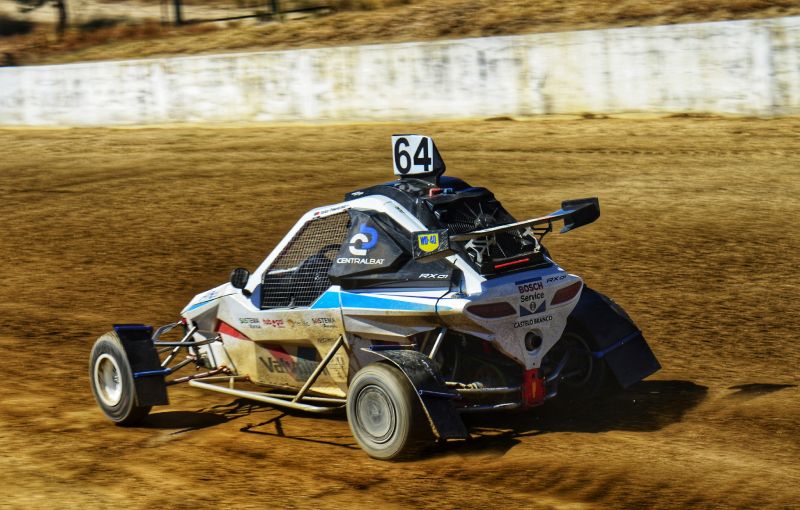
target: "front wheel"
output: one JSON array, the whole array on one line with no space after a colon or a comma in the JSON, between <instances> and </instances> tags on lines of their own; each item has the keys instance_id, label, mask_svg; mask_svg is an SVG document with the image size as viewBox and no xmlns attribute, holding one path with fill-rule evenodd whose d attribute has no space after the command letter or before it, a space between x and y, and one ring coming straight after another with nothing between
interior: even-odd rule
<instances>
[{"instance_id":1,"label":"front wheel","mask_svg":"<svg viewBox=\"0 0 800 510\"><path fill-rule=\"evenodd\" d=\"M96 341L91 352L89 374L92 391L99 406L106 416L117 424L122 426L133 425L139 422L149 414L151 407L137 405L132 369L118 335L113 331L105 334Z\"/></svg>"},{"instance_id":2,"label":"front wheel","mask_svg":"<svg viewBox=\"0 0 800 510\"><path fill-rule=\"evenodd\" d=\"M349 425L354 437L363 450L373 458L384 460L412 457L430 443L430 427L425 420L424 411L413 387L404 374L394 366L382 363L376 363L363 368L354 376L349 387L346 408Z\"/></svg>"}]
</instances>

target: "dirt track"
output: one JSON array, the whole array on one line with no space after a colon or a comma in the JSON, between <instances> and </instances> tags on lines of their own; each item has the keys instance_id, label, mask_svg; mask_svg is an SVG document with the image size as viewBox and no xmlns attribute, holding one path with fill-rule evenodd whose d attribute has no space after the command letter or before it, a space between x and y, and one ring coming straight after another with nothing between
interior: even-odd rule
<instances>
[{"instance_id":1,"label":"dirt track","mask_svg":"<svg viewBox=\"0 0 800 510\"><path fill-rule=\"evenodd\" d=\"M6 325L0 336L4 357L0 379L0 507L242 508L279 507L591 508L596 507L791 507L800 501L800 357L797 268L800 261L800 120L666 119L555 120L318 127L267 127L234 129L0 130L1 308ZM87 385L87 357L93 340L114 322L168 323L193 294L225 281L231 267L255 267L298 216L312 205L337 202L348 189L390 179L390 133L418 131L434 135L452 174L491 187L512 213L523 217L549 212L565 198L599 195L604 216L594 225L548 242L556 259L625 306L644 331L665 368L657 376L591 410L564 414L545 407L527 416L474 422L475 441L448 446L419 461L399 464L371 461L354 445L345 420L291 415L187 388L175 388L172 407L157 409L143 428L114 428L96 408Z\"/></svg>"}]
</instances>

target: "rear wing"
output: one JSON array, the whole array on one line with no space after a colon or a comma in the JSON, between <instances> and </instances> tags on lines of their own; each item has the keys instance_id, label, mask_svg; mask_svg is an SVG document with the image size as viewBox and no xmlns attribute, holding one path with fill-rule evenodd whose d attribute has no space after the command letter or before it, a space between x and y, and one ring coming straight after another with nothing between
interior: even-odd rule
<instances>
[{"instance_id":1,"label":"rear wing","mask_svg":"<svg viewBox=\"0 0 800 510\"><path fill-rule=\"evenodd\" d=\"M579 227L593 222L600 216L599 201L596 197L582 199L570 200L562 202L561 209L545 216L465 233L450 234L447 229L414 232L413 255L414 259L424 263L455 254L450 242L456 242L490 238L499 233L527 228L534 228L539 225L547 225L534 233L539 241L544 235L552 230L552 224L560 220L564 220L564 226L560 232L565 233ZM540 253L537 246L534 252L511 256L507 259L494 260L490 257L484 260L484 255L479 255L476 263L482 267L487 263L489 268L481 270L484 275L487 271L494 270L511 265L531 262L532 253ZM481 243L486 245L481 250L488 250L489 243Z\"/></svg>"},{"instance_id":2,"label":"rear wing","mask_svg":"<svg viewBox=\"0 0 800 510\"><path fill-rule=\"evenodd\" d=\"M502 232L540 225L552 226L553 221L564 220L564 227L560 230L562 234L579 227L594 222L600 215L599 201L597 197L563 201L560 209L545 216L541 217L460 234L453 234L449 236L450 241L466 241L472 239L485 238Z\"/></svg>"}]
</instances>

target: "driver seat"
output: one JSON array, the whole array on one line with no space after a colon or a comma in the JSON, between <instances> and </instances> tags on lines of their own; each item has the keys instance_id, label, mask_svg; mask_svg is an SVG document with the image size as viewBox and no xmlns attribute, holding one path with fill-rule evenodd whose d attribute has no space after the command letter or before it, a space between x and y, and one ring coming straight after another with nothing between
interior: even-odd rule
<instances>
[{"instance_id":1,"label":"driver seat","mask_svg":"<svg viewBox=\"0 0 800 510\"><path fill-rule=\"evenodd\" d=\"M329 278L328 273L333 263L331 260L319 253L307 258L298 268L297 271L290 275L290 290L291 298L288 307L305 307L310 305L331 286L331 282Z\"/></svg>"}]
</instances>

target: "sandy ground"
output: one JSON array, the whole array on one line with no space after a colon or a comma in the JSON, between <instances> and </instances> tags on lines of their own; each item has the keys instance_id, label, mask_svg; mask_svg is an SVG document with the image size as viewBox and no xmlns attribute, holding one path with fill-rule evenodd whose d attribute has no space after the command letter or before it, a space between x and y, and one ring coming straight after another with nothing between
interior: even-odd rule
<instances>
[{"instance_id":1,"label":"sandy ground","mask_svg":"<svg viewBox=\"0 0 800 510\"><path fill-rule=\"evenodd\" d=\"M729 507L791 508L800 500L800 345L798 341L800 176L800 120L662 119L565 119L390 125L0 131L0 261L0 311L7 325L0 334L4 358L0 379L0 508L145 508L382 507L464 508ZM255 267L301 213L312 206L339 201L346 190L391 178L389 134L400 131L433 134L452 174L491 187L512 213L525 217L553 211L562 199L599 195L604 216L594 225L548 241L559 262L623 304L642 328L665 368L657 376L588 409L561 412L546 406L528 414L472 421L473 441L448 445L415 462L388 463L372 461L356 447L343 417L323 419L282 412L185 387L174 388L171 407L158 408L142 427L123 429L108 423L93 402L87 379L87 359L93 340L116 322L168 323L194 294L224 281L233 266Z\"/></svg>"}]
</instances>

